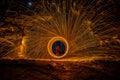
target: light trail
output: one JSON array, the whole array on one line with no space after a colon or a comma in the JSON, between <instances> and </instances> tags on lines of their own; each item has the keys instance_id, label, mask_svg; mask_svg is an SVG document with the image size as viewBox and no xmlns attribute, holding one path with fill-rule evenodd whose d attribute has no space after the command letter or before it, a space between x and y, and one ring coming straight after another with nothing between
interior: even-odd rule
<instances>
[{"instance_id":1,"label":"light trail","mask_svg":"<svg viewBox=\"0 0 120 80\"><path fill-rule=\"evenodd\" d=\"M64 57L68 57L68 59L64 59L69 61L69 57L71 61L72 60L71 56L77 58L76 56L92 57L96 56L98 54L102 55L106 55L111 54L110 50L114 51L113 54L116 55L119 53L120 49L120 37L119 30L120 32L119 25L118 25L120 21L116 19L116 15L112 13L114 13L113 9L116 4L113 0L75 0L77 1L71 0L40 0L35 2L31 2L31 4L27 4L23 1L19 1L12 0L6 13L7 17L4 22L6 21L7 24L1 26L4 28L0 28L1 33L0 36L0 44L4 45L0 48L0 56L1 58L8 57L16 58L16 56L29 59L30 58L34 59L37 58L41 60L54 59L49 53L51 53L50 49L47 46L51 39L57 36L64 38L67 43L68 46L69 44L69 49L67 49L67 55L66 53ZM14 14L10 15L8 14L11 13L14 12L16 16L13 17L13 15ZM15 45L11 47L7 43L9 43L13 45ZM12 29L8 27L11 25ZM117 36L116 39L112 37ZM9 51L7 47L10 47ZM80 57L81 61L83 59ZM13 36L12 38L10 37ZM3 42L4 39L4 44Z\"/></svg>"}]
</instances>

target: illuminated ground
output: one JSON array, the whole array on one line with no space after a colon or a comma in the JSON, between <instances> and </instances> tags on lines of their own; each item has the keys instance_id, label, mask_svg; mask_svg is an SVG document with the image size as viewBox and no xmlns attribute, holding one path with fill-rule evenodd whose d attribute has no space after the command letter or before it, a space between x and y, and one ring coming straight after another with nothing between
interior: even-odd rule
<instances>
[{"instance_id":1,"label":"illuminated ground","mask_svg":"<svg viewBox=\"0 0 120 80\"><path fill-rule=\"evenodd\" d=\"M0 79L3 80L24 80L43 80L119 80L120 78L119 73L120 75L120 61L98 60L84 62L84 61L79 62L65 61L60 62L58 61L48 61L30 60L23 60L25 59L17 60L9 60L5 59L7 60L0 60Z\"/></svg>"}]
</instances>

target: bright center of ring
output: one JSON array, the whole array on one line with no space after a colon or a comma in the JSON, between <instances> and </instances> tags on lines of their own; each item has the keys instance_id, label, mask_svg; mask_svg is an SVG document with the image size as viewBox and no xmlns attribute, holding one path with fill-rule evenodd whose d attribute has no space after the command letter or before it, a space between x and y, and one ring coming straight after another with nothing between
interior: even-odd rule
<instances>
[{"instance_id":1,"label":"bright center of ring","mask_svg":"<svg viewBox=\"0 0 120 80\"><path fill-rule=\"evenodd\" d=\"M66 56L67 52L68 54L69 45L68 47L68 42L66 41L67 40L62 37L53 37L48 43L47 48L50 55L55 58L61 58L65 56Z\"/></svg>"}]
</instances>

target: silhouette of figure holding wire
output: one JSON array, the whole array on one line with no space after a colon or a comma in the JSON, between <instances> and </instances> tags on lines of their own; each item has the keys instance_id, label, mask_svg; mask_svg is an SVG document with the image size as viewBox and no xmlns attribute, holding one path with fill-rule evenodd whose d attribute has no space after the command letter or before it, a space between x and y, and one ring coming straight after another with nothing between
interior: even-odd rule
<instances>
[{"instance_id":1,"label":"silhouette of figure holding wire","mask_svg":"<svg viewBox=\"0 0 120 80\"><path fill-rule=\"evenodd\" d=\"M58 57L60 55L60 51L61 49L59 45L58 46L57 44L55 53Z\"/></svg>"}]
</instances>

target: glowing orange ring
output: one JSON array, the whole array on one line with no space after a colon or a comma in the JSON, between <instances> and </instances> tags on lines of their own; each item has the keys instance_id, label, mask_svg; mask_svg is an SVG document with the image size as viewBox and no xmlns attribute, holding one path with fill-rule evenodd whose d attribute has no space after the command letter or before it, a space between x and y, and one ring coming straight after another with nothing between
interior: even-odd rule
<instances>
[{"instance_id":1,"label":"glowing orange ring","mask_svg":"<svg viewBox=\"0 0 120 80\"><path fill-rule=\"evenodd\" d=\"M68 43L66 39L62 37L52 37L54 38L50 39L47 45L47 49L50 55L55 58L61 58L67 55L69 48L69 47ZM52 46L54 42L57 42L55 41L59 41L63 42L66 47L66 50L64 54L60 56L55 55L52 50Z\"/></svg>"}]
</instances>

